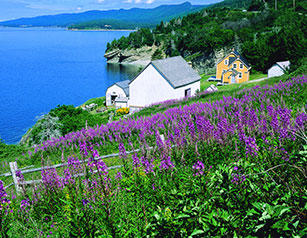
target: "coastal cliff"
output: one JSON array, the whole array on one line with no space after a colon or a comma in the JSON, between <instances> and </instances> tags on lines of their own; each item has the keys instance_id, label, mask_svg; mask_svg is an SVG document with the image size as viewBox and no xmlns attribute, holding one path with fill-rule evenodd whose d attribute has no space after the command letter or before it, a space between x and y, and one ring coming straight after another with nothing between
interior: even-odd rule
<instances>
[{"instance_id":1,"label":"coastal cliff","mask_svg":"<svg viewBox=\"0 0 307 238\"><path fill-rule=\"evenodd\" d=\"M144 65L148 64L152 60L162 58L166 58L166 56L161 49L161 54L156 58L156 52L160 49L156 46L148 47L150 46L144 46L137 49L126 49L124 50L116 49L105 53L104 57L107 58L108 63L112 63L135 64ZM212 73L215 71L216 63L220 61L232 48L224 48L219 50L215 50L211 53L206 55L207 54L200 53L194 54L185 58L189 62L190 62L193 68L199 73Z\"/></svg>"},{"instance_id":2,"label":"coastal cliff","mask_svg":"<svg viewBox=\"0 0 307 238\"><path fill-rule=\"evenodd\" d=\"M143 46L143 47L136 49L126 49L124 50L116 49L105 53L104 57L107 58L108 63L127 63L138 64L142 65L146 64L152 60L152 56L154 53L156 47Z\"/></svg>"}]
</instances>

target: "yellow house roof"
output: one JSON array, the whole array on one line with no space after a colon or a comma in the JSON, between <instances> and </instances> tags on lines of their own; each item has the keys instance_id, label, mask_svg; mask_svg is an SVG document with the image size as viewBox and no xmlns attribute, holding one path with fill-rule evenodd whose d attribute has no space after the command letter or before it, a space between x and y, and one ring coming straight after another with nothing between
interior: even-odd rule
<instances>
[{"instance_id":1,"label":"yellow house roof","mask_svg":"<svg viewBox=\"0 0 307 238\"><path fill-rule=\"evenodd\" d=\"M239 52L238 52L233 49L230 53L220 60L217 64L221 63L223 61L232 54L236 57L232 57L236 59L233 60L232 61L231 63L229 60L229 66L233 64L232 63L236 61L237 58L238 59L248 68L250 68L250 66L246 59L242 56L241 56Z\"/></svg>"}]
</instances>

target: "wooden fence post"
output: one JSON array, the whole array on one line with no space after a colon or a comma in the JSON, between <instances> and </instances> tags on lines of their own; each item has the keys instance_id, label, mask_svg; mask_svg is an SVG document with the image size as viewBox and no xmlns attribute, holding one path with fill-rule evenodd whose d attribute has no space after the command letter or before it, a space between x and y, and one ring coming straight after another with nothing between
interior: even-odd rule
<instances>
[{"instance_id":1,"label":"wooden fence post","mask_svg":"<svg viewBox=\"0 0 307 238\"><path fill-rule=\"evenodd\" d=\"M21 187L19 183L19 181L16 175L16 171L18 170L17 162L10 162L9 164L13 180L14 186L15 184L16 192L19 193L21 192Z\"/></svg>"}]
</instances>

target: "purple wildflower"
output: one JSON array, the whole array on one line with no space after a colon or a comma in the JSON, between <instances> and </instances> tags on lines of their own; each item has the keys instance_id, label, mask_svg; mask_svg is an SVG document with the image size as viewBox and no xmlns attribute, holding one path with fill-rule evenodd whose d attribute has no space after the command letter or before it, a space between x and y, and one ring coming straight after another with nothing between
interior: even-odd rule
<instances>
[{"instance_id":1,"label":"purple wildflower","mask_svg":"<svg viewBox=\"0 0 307 238\"><path fill-rule=\"evenodd\" d=\"M115 178L119 180L122 179L122 175L120 171L118 171L115 177Z\"/></svg>"},{"instance_id":2,"label":"purple wildflower","mask_svg":"<svg viewBox=\"0 0 307 238\"><path fill-rule=\"evenodd\" d=\"M22 200L20 206L21 210L26 211L26 210L30 205L29 199L24 199L26 200Z\"/></svg>"},{"instance_id":3,"label":"purple wildflower","mask_svg":"<svg viewBox=\"0 0 307 238\"><path fill-rule=\"evenodd\" d=\"M246 147L246 157L251 156L258 156L259 147L258 147L254 138L250 137L245 137L244 139Z\"/></svg>"},{"instance_id":4,"label":"purple wildflower","mask_svg":"<svg viewBox=\"0 0 307 238\"><path fill-rule=\"evenodd\" d=\"M42 170L41 174L42 176L42 181L47 189L49 189L54 190L58 188L62 188L61 178L58 175L56 171L56 169L45 169L47 170Z\"/></svg>"},{"instance_id":5,"label":"purple wildflower","mask_svg":"<svg viewBox=\"0 0 307 238\"><path fill-rule=\"evenodd\" d=\"M3 183L0 179L0 210L1 212L4 208L6 213L8 208L9 208L8 204L10 204L10 200L7 198L7 194L4 188Z\"/></svg>"},{"instance_id":6,"label":"purple wildflower","mask_svg":"<svg viewBox=\"0 0 307 238\"><path fill-rule=\"evenodd\" d=\"M102 173L107 174L108 172L108 168L104 162L104 160L103 162L100 158L99 160L96 160L92 163L90 165L91 170L94 170L92 169L93 167L98 168L96 169L100 172L104 172Z\"/></svg>"},{"instance_id":7,"label":"purple wildflower","mask_svg":"<svg viewBox=\"0 0 307 238\"><path fill-rule=\"evenodd\" d=\"M125 147L123 143L119 143L119 150L120 158L125 159L127 159L127 155Z\"/></svg>"},{"instance_id":8,"label":"purple wildflower","mask_svg":"<svg viewBox=\"0 0 307 238\"><path fill-rule=\"evenodd\" d=\"M147 174L151 172L153 173L154 172L153 169L154 168L153 159L149 162L149 160L143 156L141 158L141 162L144 168L144 172Z\"/></svg>"},{"instance_id":9,"label":"purple wildflower","mask_svg":"<svg viewBox=\"0 0 307 238\"><path fill-rule=\"evenodd\" d=\"M193 169L195 173L194 172L193 176L204 175L204 170L205 166L204 165L201 161L197 161L192 167L192 169Z\"/></svg>"},{"instance_id":10,"label":"purple wildflower","mask_svg":"<svg viewBox=\"0 0 307 238\"><path fill-rule=\"evenodd\" d=\"M169 170L171 170L175 167L172 161L171 162L171 157L169 156L168 155L167 159L165 159L160 162L160 167L159 165L160 171L165 170L171 169Z\"/></svg>"},{"instance_id":11,"label":"purple wildflower","mask_svg":"<svg viewBox=\"0 0 307 238\"><path fill-rule=\"evenodd\" d=\"M132 155L133 163L133 164L135 168L140 167L140 161L136 153Z\"/></svg>"},{"instance_id":12,"label":"purple wildflower","mask_svg":"<svg viewBox=\"0 0 307 238\"><path fill-rule=\"evenodd\" d=\"M245 175L242 175L235 173L232 174L232 178L231 182L238 185L239 184L243 183L246 179Z\"/></svg>"},{"instance_id":13,"label":"purple wildflower","mask_svg":"<svg viewBox=\"0 0 307 238\"><path fill-rule=\"evenodd\" d=\"M23 181L24 181L24 177L21 171L19 170L16 171L16 176L19 182L20 180L20 182Z\"/></svg>"}]
</instances>

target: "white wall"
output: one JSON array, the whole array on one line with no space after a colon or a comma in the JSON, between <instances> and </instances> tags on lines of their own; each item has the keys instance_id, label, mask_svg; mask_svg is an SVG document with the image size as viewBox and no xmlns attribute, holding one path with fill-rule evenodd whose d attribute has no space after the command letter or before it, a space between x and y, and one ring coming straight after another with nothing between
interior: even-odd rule
<instances>
[{"instance_id":1,"label":"white wall","mask_svg":"<svg viewBox=\"0 0 307 238\"><path fill-rule=\"evenodd\" d=\"M111 95L117 95L119 97L127 97L123 89L116 85L112 85L114 86L109 87L106 92L106 105L108 106L112 105L111 102Z\"/></svg>"},{"instance_id":2,"label":"white wall","mask_svg":"<svg viewBox=\"0 0 307 238\"><path fill-rule=\"evenodd\" d=\"M268 78L273 77L280 76L284 74L284 71L278 66L277 65L273 65L268 71Z\"/></svg>"},{"instance_id":3,"label":"white wall","mask_svg":"<svg viewBox=\"0 0 307 238\"><path fill-rule=\"evenodd\" d=\"M181 98L185 96L184 94L186 89L191 88L191 95L194 95L196 90L200 88L200 81L197 82L190 85L175 89L156 71L152 65L150 65L135 79L130 83L129 87L130 93L129 91L130 98L129 103L129 107L143 107L154 103L163 101L171 99L177 99Z\"/></svg>"},{"instance_id":4,"label":"white wall","mask_svg":"<svg viewBox=\"0 0 307 238\"><path fill-rule=\"evenodd\" d=\"M116 109L127 107L128 107L128 102L116 102L115 105L116 105Z\"/></svg>"},{"instance_id":5,"label":"white wall","mask_svg":"<svg viewBox=\"0 0 307 238\"><path fill-rule=\"evenodd\" d=\"M186 86L178 88L175 89L176 93L176 98L183 98L185 95L185 90L191 88L191 96L194 96L196 93L197 88L199 91L200 89L200 81L198 81L191 84L190 84Z\"/></svg>"}]
</instances>

